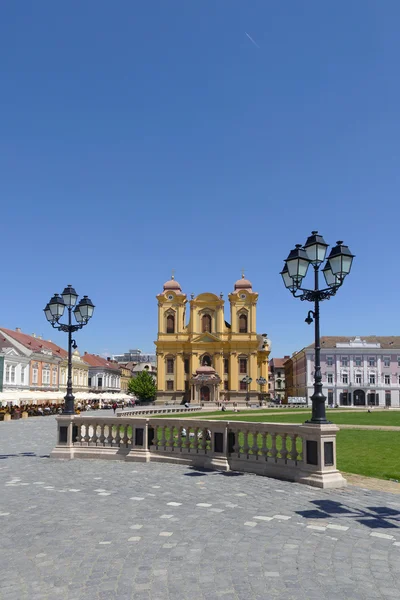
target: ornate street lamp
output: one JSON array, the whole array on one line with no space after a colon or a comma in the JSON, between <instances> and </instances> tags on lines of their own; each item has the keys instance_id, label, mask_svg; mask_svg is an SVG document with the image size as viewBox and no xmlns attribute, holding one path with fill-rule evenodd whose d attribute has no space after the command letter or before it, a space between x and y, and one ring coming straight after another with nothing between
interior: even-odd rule
<instances>
[{"instance_id":1,"label":"ornate street lamp","mask_svg":"<svg viewBox=\"0 0 400 600\"><path fill-rule=\"evenodd\" d=\"M243 377L242 381L246 383L246 401L249 402L249 386L252 381L252 378L246 375L247 376Z\"/></svg>"},{"instance_id":2,"label":"ornate street lamp","mask_svg":"<svg viewBox=\"0 0 400 600\"><path fill-rule=\"evenodd\" d=\"M89 321L92 316L95 307L90 299L85 295L77 305L78 295L72 286L68 285L64 290L61 295L55 294L46 306L44 310L46 318L55 329L68 333L68 364L67 393L65 397L64 414L74 414L74 399L72 387L72 349L77 347L75 340L72 339L72 333L84 327ZM68 324L59 323L60 319L63 315L66 307L68 311ZM72 324L72 311L73 313L77 324Z\"/></svg>"},{"instance_id":3,"label":"ornate street lamp","mask_svg":"<svg viewBox=\"0 0 400 600\"><path fill-rule=\"evenodd\" d=\"M260 377L256 379L256 383L260 386L260 392L261 398L262 400L263 392L263 387L267 382L266 378L262 377Z\"/></svg>"},{"instance_id":4,"label":"ornate street lamp","mask_svg":"<svg viewBox=\"0 0 400 600\"><path fill-rule=\"evenodd\" d=\"M332 249L322 270L328 288L319 289L319 271L322 264L325 260L328 245L317 231L313 231L307 240L304 246L298 245L290 253L281 274L286 288L291 292L293 296L303 301L314 302L314 310L310 310L305 320L307 324L315 323L315 345L314 393L311 397L312 403L312 419L307 423L320 424L330 423L326 418L325 403L326 399L322 391L322 379L320 363L320 313L319 306L320 302L334 296L343 283L345 278L350 272L354 256L342 241L338 241L336 246ZM307 273L310 264L314 269L314 289L310 290L301 288L302 282Z\"/></svg>"}]
</instances>

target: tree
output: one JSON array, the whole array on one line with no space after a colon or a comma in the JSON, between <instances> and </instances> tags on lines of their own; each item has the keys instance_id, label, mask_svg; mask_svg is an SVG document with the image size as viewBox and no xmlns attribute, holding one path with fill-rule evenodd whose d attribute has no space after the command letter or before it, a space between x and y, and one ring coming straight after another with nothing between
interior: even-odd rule
<instances>
[{"instance_id":1,"label":"tree","mask_svg":"<svg viewBox=\"0 0 400 600\"><path fill-rule=\"evenodd\" d=\"M132 393L141 401L151 401L155 399L157 389L153 378L147 371L143 371L138 373L138 374L135 378L131 378L128 383L128 392Z\"/></svg>"}]
</instances>

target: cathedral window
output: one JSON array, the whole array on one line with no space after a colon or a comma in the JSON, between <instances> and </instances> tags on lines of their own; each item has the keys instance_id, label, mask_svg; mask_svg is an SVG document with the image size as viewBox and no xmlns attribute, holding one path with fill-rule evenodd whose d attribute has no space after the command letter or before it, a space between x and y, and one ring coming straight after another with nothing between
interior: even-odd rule
<instances>
[{"instance_id":1,"label":"cathedral window","mask_svg":"<svg viewBox=\"0 0 400 600\"><path fill-rule=\"evenodd\" d=\"M239 333L246 333L248 332L248 328L247 315L245 314L241 314L239 317Z\"/></svg>"},{"instance_id":2,"label":"cathedral window","mask_svg":"<svg viewBox=\"0 0 400 600\"><path fill-rule=\"evenodd\" d=\"M202 366L212 366L211 361L211 357L209 355L205 355L202 359Z\"/></svg>"},{"instance_id":3,"label":"cathedral window","mask_svg":"<svg viewBox=\"0 0 400 600\"><path fill-rule=\"evenodd\" d=\"M173 391L174 389L174 382L172 380L168 380L166 383L166 389L169 391Z\"/></svg>"},{"instance_id":4,"label":"cathedral window","mask_svg":"<svg viewBox=\"0 0 400 600\"><path fill-rule=\"evenodd\" d=\"M187 357L185 360L184 358L184 370L185 374L189 374L190 366L190 361Z\"/></svg>"},{"instance_id":5,"label":"cathedral window","mask_svg":"<svg viewBox=\"0 0 400 600\"><path fill-rule=\"evenodd\" d=\"M247 383L243 381L240 381L240 390L243 391L247 391Z\"/></svg>"},{"instance_id":6,"label":"cathedral window","mask_svg":"<svg viewBox=\"0 0 400 600\"><path fill-rule=\"evenodd\" d=\"M167 374L173 374L174 372L174 360L173 358L169 358L166 360L167 366Z\"/></svg>"},{"instance_id":7,"label":"cathedral window","mask_svg":"<svg viewBox=\"0 0 400 600\"><path fill-rule=\"evenodd\" d=\"M229 359L225 358L224 361L224 374L229 374Z\"/></svg>"},{"instance_id":8,"label":"cathedral window","mask_svg":"<svg viewBox=\"0 0 400 600\"><path fill-rule=\"evenodd\" d=\"M211 332L211 328L212 320L210 315L206 314L202 316L202 332Z\"/></svg>"},{"instance_id":9,"label":"cathedral window","mask_svg":"<svg viewBox=\"0 0 400 600\"><path fill-rule=\"evenodd\" d=\"M240 358L239 361L239 370L240 374L246 374L247 372L247 358Z\"/></svg>"},{"instance_id":10,"label":"cathedral window","mask_svg":"<svg viewBox=\"0 0 400 600\"><path fill-rule=\"evenodd\" d=\"M174 315L169 314L167 317L167 333L175 333L175 319Z\"/></svg>"}]
</instances>

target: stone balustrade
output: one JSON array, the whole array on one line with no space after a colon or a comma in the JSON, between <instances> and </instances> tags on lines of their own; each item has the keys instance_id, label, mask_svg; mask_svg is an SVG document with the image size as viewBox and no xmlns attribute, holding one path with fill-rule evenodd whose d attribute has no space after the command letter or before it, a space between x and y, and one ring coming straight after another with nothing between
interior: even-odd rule
<instances>
[{"instance_id":1,"label":"stone balustrade","mask_svg":"<svg viewBox=\"0 0 400 600\"><path fill-rule=\"evenodd\" d=\"M54 458L98 458L148 462L152 461L174 463L219 470L244 472L304 483L323 488L343 487L347 483L336 467L336 435L339 428L332 424L323 425L266 423L175 418L142 418L75 415L57 417L58 427L58 442L51 455Z\"/></svg>"},{"instance_id":2,"label":"stone balustrade","mask_svg":"<svg viewBox=\"0 0 400 600\"><path fill-rule=\"evenodd\" d=\"M122 413L117 413L118 417L132 416L137 417L135 416L148 415L182 413L198 412L202 410L202 407L199 405L192 405L188 408L180 405L175 407L171 406L160 407L158 408L153 407L145 408L140 408L127 411L123 411Z\"/></svg>"}]
</instances>

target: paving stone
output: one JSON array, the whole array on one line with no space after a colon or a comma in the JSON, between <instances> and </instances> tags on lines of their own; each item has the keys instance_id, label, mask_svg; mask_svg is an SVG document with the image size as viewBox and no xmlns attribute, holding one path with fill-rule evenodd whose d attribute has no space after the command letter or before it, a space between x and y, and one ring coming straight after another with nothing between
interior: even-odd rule
<instances>
[{"instance_id":1,"label":"paving stone","mask_svg":"<svg viewBox=\"0 0 400 600\"><path fill-rule=\"evenodd\" d=\"M0 600L154 600L172 598L176 600L259 600L269 598L288 600L392 599L400 597L400 531L397 526L400 515L399 496L382 490L365 490L352 486L342 490L321 490L256 476L224 477L219 472L202 471L202 484L190 476L194 470L184 466L156 463L131 465L122 461L80 460L64 461L47 458L55 442L56 424L53 416L0 423L0 457L0 488L1 560L0 582ZM155 496L148 493L151 489L158 490Z\"/></svg>"}]
</instances>

